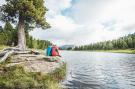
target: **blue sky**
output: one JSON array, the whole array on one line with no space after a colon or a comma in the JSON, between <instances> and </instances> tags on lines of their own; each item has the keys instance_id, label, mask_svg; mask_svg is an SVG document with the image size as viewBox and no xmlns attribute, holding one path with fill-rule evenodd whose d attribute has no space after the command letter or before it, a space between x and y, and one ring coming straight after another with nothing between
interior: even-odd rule
<instances>
[{"instance_id":1,"label":"blue sky","mask_svg":"<svg viewBox=\"0 0 135 89\"><path fill-rule=\"evenodd\" d=\"M43 30L39 28L37 28L30 32L30 34L36 38L47 40L49 40L58 45L71 44L79 45L92 43L95 42L109 40L118 38L127 34L135 32L135 17L134 19L135 13L135 0L46 0L45 3L46 6L49 10L46 15L46 18L52 27L52 28L45 30ZM1 0L0 3L1 3L5 0Z\"/></svg>"}]
</instances>

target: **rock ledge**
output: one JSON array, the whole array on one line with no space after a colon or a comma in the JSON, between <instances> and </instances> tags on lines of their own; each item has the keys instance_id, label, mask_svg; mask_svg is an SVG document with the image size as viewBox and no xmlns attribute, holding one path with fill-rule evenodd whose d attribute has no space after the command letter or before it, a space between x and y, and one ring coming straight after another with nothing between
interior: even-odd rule
<instances>
[{"instance_id":1,"label":"rock ledge","mask_svg":"<svg viewBox=\"0 0 135 89\"><path fill-rule=\"evenodd\" d=\"M14 55L10 57L10 61L9 62L6 66L8 67L17 65L21 65L24 69L25 71L32 72L37 72L48 73L52 72L57 68L61 67L64 63L63 59L60 57L50 57L42 55L27 54L20 54L18 55Z\"/></svg>"}]
</instances>

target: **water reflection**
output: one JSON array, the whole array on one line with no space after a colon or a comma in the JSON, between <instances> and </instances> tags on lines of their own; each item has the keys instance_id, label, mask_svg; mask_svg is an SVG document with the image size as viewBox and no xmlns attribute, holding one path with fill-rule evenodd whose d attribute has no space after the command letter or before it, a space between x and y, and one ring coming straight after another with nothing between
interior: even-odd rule
<instances>
[{"instance_id":1,"label":"water reflection","mask_svg":"<svg viewBox=\"0 0 135 89\"><path fill-rule=\"evenodd\" d=\"M67 74L66 78L62 84L64 86L70 89L135 89L135 55L133 54L129 54L111 53L93 52L81 52L67 51L63 51L61 52L63 57L66 58L67 64Z\"/></svg>"}]
</instances>

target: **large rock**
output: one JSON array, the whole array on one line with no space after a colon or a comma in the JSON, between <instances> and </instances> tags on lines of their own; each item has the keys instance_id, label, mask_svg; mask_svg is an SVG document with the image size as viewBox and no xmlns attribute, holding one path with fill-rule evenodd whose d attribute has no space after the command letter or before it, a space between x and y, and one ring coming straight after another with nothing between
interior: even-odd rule
<instances>
[{"instance_id":1,"label":"large rock","mask_svg":"<svg viewBox=\"0 0 135 89\"><path fill-rule=\"evenodd\" d=\"M64 62L62 58L60 57L50 57L42 55L27 54L21 54L19 55L15 55L11 57L10 63L7 64L7 67L16 65L20 65L23 66L24 69L29 72L36 72L49 73L51 72L57 68L58 68L64 64Z\"/></svg>"}]
</instances>

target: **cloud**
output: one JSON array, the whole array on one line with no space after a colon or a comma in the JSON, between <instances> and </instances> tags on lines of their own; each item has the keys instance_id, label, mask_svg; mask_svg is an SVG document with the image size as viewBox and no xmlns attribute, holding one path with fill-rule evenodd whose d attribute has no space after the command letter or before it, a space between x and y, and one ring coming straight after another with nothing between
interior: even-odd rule
<instances>
[{"instance_id":1,"label":"cloud","mask_svg":"<svg viewBox=\"0 0 135 89\"><path fill-rule=\"evenodd\" d=\"M0 0L0 6L4 4L5 2L5 0Z\"/></svg>"},{"instance_id":2,"label":"cloud","mask_svg":"<svg viewBox=\"0 0 135 89\"><path fill-rule=\"evenodd\" d=\"M135 30L135 25L134 27L135 21L134 17L135 15L135 1L133 0L84 0L86 1L82 0L61 0L64 2L59 2L59 4L55 1L57 0L47 0L47 5L50 10L50 12L48 12L47 17L48 22L51 24L52 28L43 32L39 35L37 36L41 39L48 39L52 41L57 44L74 44L78 45L83 44L87 44L100 41L116 39L117 38L125 35L129 33L133 33Z\"/></svg>"},{"instance_id":3,"label":"cloud","mask_svg":"<svg viewBox=\"0 0 135 89\"><path fill-rule=\"evenodd\" d=\"M135 31L135 23L128 25L124 27L123 26L123 30L128 31Z\"/></svg>"},{"instance_id":4,"label":"cloud","mask_svg":"<svg viewBox=\"0 0 135 89\"><path fill-rule=\"evenodd\" d=\"M70 40L73 35L71 34L74 33L75 29L80 28L81 25L79 25L75 24L73 20L70 18L60 15L57 15L52 18L49 18L47 19L50 24L51 24L52 28L46 30L38 29L35 30L29 33L31 34L35 37L39 39L43 39L52 41L53 43L61 45L66 43L69 42L71 43ZM39 34L36 34L37 33Z\"/></svg>"},{"instance_id":5,"label":"cloud","mask_svg":"<svg viewBox=\"0 0 135 89\"><path fill-rule=\"evenodd\" d=\"M48 17L52 17L56 15L61 13L61 11L65 9L70 7L71 5L71 1L73 0L46 0L45 3L45 5L49 10L47 14Z\"/></svg>"},{"instance_id":6,"label":"cloud","mask_svg":"<svg viewBox=\"0 0 135 89\"><path fill-rule=\"evenodd\" d=\"M49 22L52 28L49 29L44 31L40 29L37 29L29 33L32 35L36 38L41 39L49 40L53 42L53 43L58 45L67 44L67 41L69 45L71 43L72 45L71 39L72 35L70 34L74 33L75 29L79 28L80 27L82 26L77 24L74 21L74 20L67 16L62 15L62 11L63 11L68 8L70 8L72 3L71 2L72 0L46 0L45 4L48 9L49 7L49 11L47 13L46 18L48 22L48 24ZM34 34L36 33L38 32L38 34Z\"/></svg>"},{"instance_id":7,"label":"cloud","mask_svg":"<svg viewBox=\"0 0 135 89\"><path fill-rule=\"evenodd\" d=\"M49 22L52 27L52 28L45 30L38 28L37 28L29 33L36 38L41 39L52 41L53 43L58 45L69 44L81 45L82 44L87 44L95 42L109 40L116 39L119 37L124 36L127 34L135 32L135 17L134 19L135 13L135 0L45 0L45 5L49 10L46 15L47 22ZM4 0L1 0L0 3L4 3Z\"/></svg>"},{"instance_id":8,"label":"cloud","mask_svg":"<svg viewBox=\"0 0 135 89\"><path fill-rule=\"evenodd\" d=\"M135 1L133 0L84 0L86 1L82 0L78 0L80 1L78 2L72 6L71 10L70 11L69 13L68 11L68 15L74 18L74 20L78 23L88 23L93 22L91 23L95 22L107 20L113 19L126 20L133 20L132 18L134 17L135 11L134 6L135 8Z\"/></svg>"}]
</instances>

